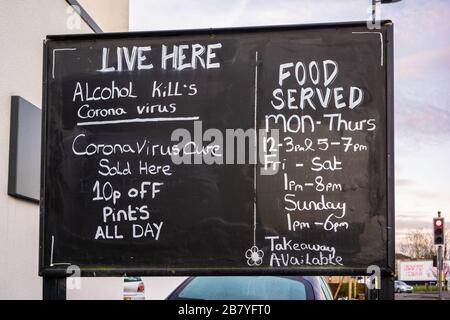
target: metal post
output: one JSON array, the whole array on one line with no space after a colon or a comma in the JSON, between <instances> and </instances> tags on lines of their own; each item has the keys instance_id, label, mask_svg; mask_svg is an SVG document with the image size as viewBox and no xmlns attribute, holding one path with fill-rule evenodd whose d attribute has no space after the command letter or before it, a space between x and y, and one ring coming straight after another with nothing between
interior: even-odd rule
<instances>
[{"instance_id":1,"label":"metal post","mask_svg":"<svg viewBox=\"0 0 450 320\"><path fill-rule=\"evenodd\" d=\"M376 10L377 0L372 0L372 25L375 25L376 21Z\"/></svg>"},{"instance_id":2,"label":"metal post","mask_svg":"<svg viewBox=\"0 0 450 320\"><path fill-rule=\"evenodd\" d=\"M439 245L438 248L438 277L439 295L439 300L442 300L442 282L443 264L442 245Z\"/></svg>"},{"instance_id":3,"label":"metal post","mask_svg":"<svg viewBox=\"0 0 450 320\"><path fill-rule=\"evenodd\" d=\"M43 278L43 300L66 300L66 278L44 277Z\"/></svg>"},{"instance_id":4,"label":"metal post","mask_svg":"<svg viewBox=\"0 0 450 320\"><path fill-rule=\"evenodd\" d=\"M379 300L394 300L394 279L392 275L382 275L381 278L381 284L380 291Z\"/></svg>"}]
</instances>

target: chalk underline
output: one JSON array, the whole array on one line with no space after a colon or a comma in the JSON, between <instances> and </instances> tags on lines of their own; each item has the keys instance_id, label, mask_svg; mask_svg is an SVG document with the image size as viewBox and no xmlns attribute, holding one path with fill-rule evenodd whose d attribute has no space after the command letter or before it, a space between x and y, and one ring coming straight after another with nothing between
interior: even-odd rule
<instances>
[{"instance_id":1,"label":"chalk underline","mask_svg":"<svg viewBox=\"0 0 450 320\"><path fill-rule=\"evenodd\" d=\"M199 120L199 116L192 116L190 117L170 117L148 118L136 118L132 119L110 120L102 120L98 121L82 122L78 122L77 125L80 126L99 125L112 124L129 123L133 123L156 122L179 121L188 121Z\"/></svg>"}]
</instances>

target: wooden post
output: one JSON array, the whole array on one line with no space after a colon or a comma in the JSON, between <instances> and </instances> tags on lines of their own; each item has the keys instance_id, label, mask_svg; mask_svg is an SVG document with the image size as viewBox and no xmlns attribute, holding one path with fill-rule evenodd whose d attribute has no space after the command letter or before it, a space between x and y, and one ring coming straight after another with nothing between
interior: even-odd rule
<instances>
[{"instance_id":1,"label":"wooden post","mask_svg":"<svg viewBox=\"0 0 450 320\"><path fill-rule=\"evenodd\" d=\"M334 294L333 298L335 301L337 297L342 286L343 276L342 276L338 279L340 279L339 282L338 286Z\"/></svg>"},{"instance_id":2,"label":"wooden post","mask_svg":"<svg viewBox=\"0 0 450 320\"><path fill-rule=\"evenodd\" d=\"M352 281L353 281L351 277L350 276L348 283L348 299L350 300L352 297Z\"/></svg>"}]
</instances>

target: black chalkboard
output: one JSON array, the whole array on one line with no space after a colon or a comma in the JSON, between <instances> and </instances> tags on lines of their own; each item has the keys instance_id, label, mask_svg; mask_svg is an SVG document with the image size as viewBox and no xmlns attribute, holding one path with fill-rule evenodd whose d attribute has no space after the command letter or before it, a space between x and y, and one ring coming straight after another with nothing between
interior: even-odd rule
<instances>
[{"instance_id":1,"label":"black chalkboard","mask_svg":"<svg viewBox=\"0 0 450 320\"><path fill-rule=\"evenodd\" d=\"M49 36L44 45L44 67L40 275L64 274L69 266L80 267L83 276L140 275L260 274L273 273L318 274L361 274L372 264L387 272L393 271L393 215L392 22L383 22L381 29L368 30L365 23L111 34Z\"/></svg>"}]
</instances>

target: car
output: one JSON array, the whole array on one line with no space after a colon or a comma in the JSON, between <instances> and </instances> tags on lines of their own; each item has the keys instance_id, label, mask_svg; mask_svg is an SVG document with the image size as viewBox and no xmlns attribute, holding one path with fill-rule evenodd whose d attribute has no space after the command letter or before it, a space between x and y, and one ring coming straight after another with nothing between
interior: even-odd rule
<instances>
[{"instance_id":1,"label":"car","mask_svg":"<svg viewBox=\"0 0 450 320\"><path fill-rule=\"evenodd\" d=\"M123 300L145 300L145 287L144 283L140 277L125 277L124 280L124 285Z\"/></svg>"},{"instance_id":2,"label":"car","mask_svg":"<svg viewBox=\"0 0 450 320\"><path fill-rule=\"evenodd\" d=\"M413 291L413 287L409 285L402 281L396 280L394 285L394 289L396 293L412 293Z\"/></svg>"},{"instance_id":3,"label":"car","mask_svg":"<svg viewBox=\"0 0 450 320\"><path fill-rule=\"evenodd\" d=\"M169 300L333 300L333 296L330 288L324 278L313 276L200 276L196 277L190 277L178 286L167 298Z\"/></svg>"}]
</instances>

